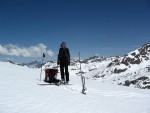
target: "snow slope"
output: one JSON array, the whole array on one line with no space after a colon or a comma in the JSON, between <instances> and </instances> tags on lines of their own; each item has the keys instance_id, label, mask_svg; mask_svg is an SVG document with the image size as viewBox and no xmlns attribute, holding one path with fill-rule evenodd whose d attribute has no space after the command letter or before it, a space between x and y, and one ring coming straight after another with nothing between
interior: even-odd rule
<instances>
[{"instance_id":1,"label":"snow slope","mask_svg":"<svg viewBox=\"0 0 150 113\"><path fill-rule=\"evenodd\" d=\"M19 66L4 62L0 62L0 70L1 68L0 75L0 113L150 113L150 90L137 89L129 87L125 87L111 84L89 79L86 79L87 95L80 94L81 88L81 82L80 77L75 74L78 70L74 70L70 70L70 85L66 85L58 86L50 85L40 86L36 84L39 80L40 69L34 69L26 67ZM44 79L44 71L42 74L42 79ZM69 67L71 69L74 67ZM60 78L60 75L57 76Z\"/></svg>"}]
</instances>

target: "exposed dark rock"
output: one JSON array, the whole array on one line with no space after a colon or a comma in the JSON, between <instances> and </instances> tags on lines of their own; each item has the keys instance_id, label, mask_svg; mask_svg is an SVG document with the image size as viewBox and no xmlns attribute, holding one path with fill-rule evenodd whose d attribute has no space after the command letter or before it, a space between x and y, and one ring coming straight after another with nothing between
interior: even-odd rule
<instances>
[{"instance_id":1,"label":"exposed dark rock","mask_svg":"<svg viewBox=\"0 0 150 113\"><path fill-rule=\"evenodd\" d=\"M16 63L10 60L8 60L9 63L14 64Z\"/></svg>"},{"instance_id":2,"label":"exposed dark rock","mask_svg":"<svg viewBox=\"0 0 150 113\"><path fill-rule=\"evenodd\" d=\"M119 59L116 59L114 60L110 63L109 63L107 67L110 67L114 65L119 65L120 63L119 64Z\"/></svg>"},{"instance_id":3,"label":"exposed dark rock","mask_svg":"<svg viewBox=\"0 0 150 113\"><path fill-rule=\"evenodd\" d=\"M119 69L115 68L114 71L115 74L120 74L118 73L124 72L128 69L127 68L123 69Z\"/></svg>"},{"instance_id":4,"label":"exposed dark rock","mask_svg":"<svg viewBox=\"0 0 150 113\"><path fill-rule=\"evenodd\" d=\"M107 68L111 67L114 63L112 62L108 64Z\"/></svg>"},{"instance_id":5,"label":"exposed dark rock","mask_svg":"<svg viewBox=\"0 0 150 113\"><path fill-rule=\"evenodd\" d=\"M95 75L95 76L92 77L94 78L100 78L100 76L99 75Z\"/></svg>"},{"instance_id":6,"label":"exposed dark rock","mask_svg":"<svg viewBox=\"0 0 150 113\"><path fill-rule=\"evenodd\" d=\"M124 57L121 63L126 65L127 66L130 64L140 64L141 62L142 61L138 58L134 58L126 57L125 59Z\"/></svg>"},{"instance_id":7,"label":"exposed dark rock","mask_svg":"<svg viewBox=\"0 0 150 113\"><path fill-rule=\"evenodd\" d=\"M133 56L135 56L137 54L134 52L130 54Z\"/></svg>"},{"instance_id":8,"label":"exposed dark rock","mask_svg":"<svg viewBox=\"0 0 150 113\"><path fill-rule=\"evenodd\" d=\"M130 81L128 80L126 80L124 85L127 86L131 85L130 84Z\"/></svg>"},{"instance_id":9,"label":"exposed dark rock","mask_svg":"<svg viewBox=\"0 0 150 113\"><path fill-rule=\"evenodd\" d=\"M93 56L91 57L90 57L86 59L85 58L82 62L81 60L81 63L86 63L86 65L89 61L92 62L100 62L104 60L106 60L106 58L105 57Z\"/></svg>"},{"instance_id":10,"label":"exposed dark rock","mask_svg":"<svg viewBox=\"0 0 150 113\"><path fill-rule=\"evenodd\" d=\"M126 80L124 85L127 86L131 85L131 84L135 85L136 84L140 81L143 81L143 85L145 85L150 84L150 81L146 81L144 80L149 80L149 78L144 76L138 78L134 80L129 81L131 80ZM148 86L146 86L141 87L144 88Z\"/></svg>"},{"instance_id":11,"label":"exposed dark rock","mask_svg":"<svg viewBox=\"0 0 150 113\"><path fill-rule=\"evenodd\" d=\"M150 85L143 87L145 89L150 89Z\"/></svg>"},{"instance_id":12,"label":"exposed dark rock","mask_svg":"<svg viewBox=\"0 0 150 113\"><path fill-rule=\"evenodd\" d=\"M89 69L89 71L92 71L98 69L96 68L92 68L94 69Z\"/></svg>"},{"instance_id":13,"label":"exposed dark rock","mask_svg":"<svg viewBox=\"0 0 150 113\"><path fill-rule=\"evenodd\" d=\"M142 83L145 85L150 84L150 81L146 81Z\"/></svg>"},{"instance_id":14,"label":"exposed dark rock","mask_svg":"<svg viewBox=\"0 0 150 113\"><path fill-rule=\"evenodd\" d=\"M106 75L104 74L102 75L100 76L103 77Z\"/></svg>"}]
</instances>

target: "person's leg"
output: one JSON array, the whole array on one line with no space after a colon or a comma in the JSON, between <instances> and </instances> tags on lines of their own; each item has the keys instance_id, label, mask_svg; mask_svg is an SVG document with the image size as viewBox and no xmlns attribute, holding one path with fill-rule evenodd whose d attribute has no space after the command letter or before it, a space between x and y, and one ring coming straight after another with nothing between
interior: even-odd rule
<instances>
[{"instance_id":1,"label":"person's leg","mask_svg":"<svg viewBox=\"0 0 150 113\"><path fill-rule=\"evenodd\" d=\"M66 82L69 82L69 74L68 69L68 65L65 65L65 72L66 78Z\"/></svg>"},{"instance_id":2,"label":"person's leg","mask_svg":"<svg viewBox=\"0 0 150 113\"><path fill-rule=\"evenodd\" d=\"M64 81L64 64L60 64L60 68L61 76L61 80Z\"/></svg>"}]
</instances>

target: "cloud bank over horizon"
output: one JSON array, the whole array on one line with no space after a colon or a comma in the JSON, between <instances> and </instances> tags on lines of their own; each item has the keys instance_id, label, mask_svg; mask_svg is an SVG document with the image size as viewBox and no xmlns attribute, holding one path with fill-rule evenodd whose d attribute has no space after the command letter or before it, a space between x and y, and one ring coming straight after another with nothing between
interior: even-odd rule
<instances>
[{"instance_id":1,"label":"cloud bank over horizon","mask_svg":"<svg viewBox=\"0 0 150 113\"><path fill-rule=\"evenodd\" d=\"M37 45L26 47L21 47L17 45L11 44L5 45L1 45L0 43L0 54L5 55L11 56L15 56L20 57L18 56L27 57L41 57L42 55L42 53L44 53L51 57L55 54L54 53L52 50L46 48L48 47L44 44L42 43L40 43Z\"/></svg>"}]
</instances>

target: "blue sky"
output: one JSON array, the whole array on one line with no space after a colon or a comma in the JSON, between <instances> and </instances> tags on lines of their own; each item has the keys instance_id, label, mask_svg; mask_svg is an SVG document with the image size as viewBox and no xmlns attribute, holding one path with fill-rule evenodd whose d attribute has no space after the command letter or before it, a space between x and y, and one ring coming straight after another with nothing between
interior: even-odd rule
<instances>
[{"instance_id":1,"label":"blue sky","mask_svg":"<svg viewBox=\"0 0 150 113\"><path fill-rule=\"evenodd\" d=\"M52 56L47 56L47 59L56 59L58 52L59 47L61 42L65 41L70 49L71 56L75 58L78 54L78 51L82 51L81 52L82 57L87 57L91 55L98 54L101 56L123 55L139 47L146 43L150 42L150 0L0 0L0 44L1 48L0 51L6 49L10 51L10 46L7 45L13 45L15 49L19 50L18 48L30 50L32 46L37 47L41 47L40 44L42 44L47 47L45 47L44 51L51 51L55 54ZM17 56L16 54L6 54L6 52L0 52L0 59L8 58L20 61L28 61L32 59L41 59L37 54L37 57L33 56L23 56L23 53L21 53Z\"/></svg>"}]
</instances>

